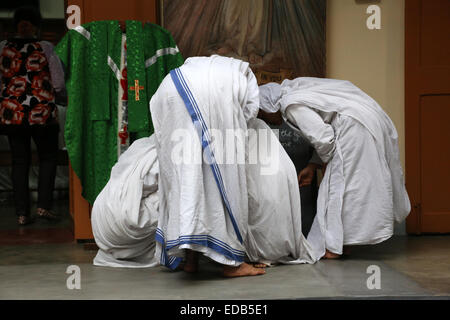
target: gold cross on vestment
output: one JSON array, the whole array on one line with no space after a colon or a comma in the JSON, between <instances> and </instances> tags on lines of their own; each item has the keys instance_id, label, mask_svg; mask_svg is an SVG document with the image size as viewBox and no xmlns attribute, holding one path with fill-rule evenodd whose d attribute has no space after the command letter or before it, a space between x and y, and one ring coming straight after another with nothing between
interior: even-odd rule
<instances>
[{"instance_id":1,"label":"gold cross on vestment","mask_svg":"<svg viewBox=\"0 0 450 320\"><path fill-rule=\"evenodd\" d=\"M140 90L143 90L144 88L143 86L139 86L139 80L135 80L134 83L135 81L135 86L131 86L130 89L130 90L135 91L135 101L139 101L140 100L139 95Z\"/></svg>"}]
</instances>

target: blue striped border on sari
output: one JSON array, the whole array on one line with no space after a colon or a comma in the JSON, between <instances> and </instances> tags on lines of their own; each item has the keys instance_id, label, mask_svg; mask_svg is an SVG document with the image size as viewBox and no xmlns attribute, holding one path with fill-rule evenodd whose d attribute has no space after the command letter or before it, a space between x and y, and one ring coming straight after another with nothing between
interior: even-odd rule
<instances>
[{"instance_id":1,"label":"blue striped border on sari","mask_svg":"<svg viewBox=\"0 0 450 320\"><path fill-rule=\"evenodd\" d=\"M239 242L242 244L243 240L235 219L233 215L224 184L220 170L214 156L213 150L210 147L211 138L206 123L203 118L199 107L182 74L180 69L176 68L170 72L173 81L178 92L183 100L184 103L196 129L200 139L203 148L210 164L215 180L220 192L228 213Z\"/></svg>"}]
</instances>

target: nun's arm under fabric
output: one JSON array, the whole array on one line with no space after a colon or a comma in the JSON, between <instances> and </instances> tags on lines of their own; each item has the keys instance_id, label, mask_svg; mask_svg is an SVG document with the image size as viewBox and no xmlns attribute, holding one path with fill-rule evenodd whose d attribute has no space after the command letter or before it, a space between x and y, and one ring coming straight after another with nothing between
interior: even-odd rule
<instances>
[{"instance_id":1,"label":"nun's arm under fabric","mask_svg":"<svg viewBox=\"0 0 450 320\"><path fill-rule=\"evenodd\" d=\"M302 135L312 144L323 163L328 163L333 156L335 151L335 138L334 131L331 125L324 122L318 113L308 107L297 104L295 104L288 107L285 112L285 116L289 123L299 130Z\"/></svg>"}]
</instances>

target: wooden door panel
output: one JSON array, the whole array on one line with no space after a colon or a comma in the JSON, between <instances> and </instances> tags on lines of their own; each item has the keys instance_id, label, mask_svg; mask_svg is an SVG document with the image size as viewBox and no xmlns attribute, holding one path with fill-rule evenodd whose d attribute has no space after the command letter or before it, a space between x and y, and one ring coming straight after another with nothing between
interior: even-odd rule
<instances>
[{"instance_id":1,"label":"wooden door panel","mask_svg":"<svg viewBox=\"0 0 450 320\"><path fill-rule=\"evenodd\" d=\"M419 85L417 93L420 95L426 95L433 94L437 95L442 94L446 94L450 92L449 84L450 74L450 67L443 68L431 67L425 67L420 69L417 73L418 81Z\"/></svg>"},{"instance_id":2,"label":"wooden door panel","mask_svg":"<svg viewBox=\"0 0 450 320\"><path fill-rule=\"evenodd\" d=\"M114 0L84 0L84 6L86 22L102 20L136 20L146 22L156 22L157 20L156 0L112 1Z\"/></svg>"},{"instance_id":3,"label":"wooden door panel","mask_svg":"<svg viewBox=\"0 0 450 320\"><path fill-rule=\"evenodd\" d=\"M421 96L420 109L421 128L420 126L421 138L420 144L421 150L421 199L421 219L423 222L422 228L428 232L445 232L450 222L450 126L448 122L450 118L450 95L441 95L437 96Z\"/></svg>"},{"instance_id":4,"label":"wooden door panel","mask_svg":"<svg viewBox=\"0 0 450 320\"><path fill-rule=\"evenodd\" d=\"M450 48L450 37L448 32L450 29L450 0L429 0L427 1L421 1L420 33L420 58L421 66L449 66Z\"/></svg>"},{"instance_id":5,"label":"wooden door panel","mask_svg":"<svg viewBox=\"0 0 450 320\"><path fill-rule=\"evenodd\" d=\"M406 177L407 187L413 207L410 215L407 220L407 232L416 234L425 233L450 233L450 125L448 121L450 114L450 40L448 36L450 32L450 0L407 0L405 4L405 122L406 144Z\"/></svg>"},{"instance_id":6,"label":"wooden door panel","mask_svg":"<svg viewBox=\"0 0 450 320\"><path fill-rule=\"evenodd\" d=\"M71 213L73 220L73 228L74 238L77 240L94 239L90 218L91 207L88 202L81 196L82 190L81 182L71 167L70 168L69 176L70 204Z\"/></svg>"}]
</instances>

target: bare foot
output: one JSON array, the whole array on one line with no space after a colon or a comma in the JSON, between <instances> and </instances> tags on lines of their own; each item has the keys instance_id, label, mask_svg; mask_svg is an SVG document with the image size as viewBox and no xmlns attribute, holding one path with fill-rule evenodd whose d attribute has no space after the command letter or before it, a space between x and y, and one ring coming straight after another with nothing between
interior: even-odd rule
<instances>
[{"instance_id":1,"label":"bare foot","mask_svg":"<svg viewBox=\"0 0 450 320\"><path fill-rule=\"evenodd\" d=\"M265 270L261 268L255 268L255 267L251 265L246 263L242 263L239 267L224 266L223 275L226 277L233 277L248 276L252 276L261 275L265 274Z\"/></svg>"},{"instance_id":2,"label":"bare foot","mask_svg":"<svg viewBox=\"0 0 450 320\"><path fill-rule=\"evenodd\" d=\"M257 263L252 263L255 268L265 268L269 266L263 263L259 263L259 262Z\"/></svg>"},{"instance_id":3,"label":"bare foot","mask_svg":"<svg viewBox=\"0 0 450 320\"><path fill-rule=\"evenodd\" d=\"M198 252L192 250L186 249L186 261L183 268L184 271L190 273L194 273L198 271Z\"/></svg>"},{"instance_id":4,"label":"bare foot","mask_svg":"<svg viewBox=\"0 0 450 320\"><path fill-rule=\"evenodd\" d=\"M342 256L341 255L333 253L327 250L326 251L326 252L324 256L325 259L338 259Z\"/></svg>"}]
</instances>

